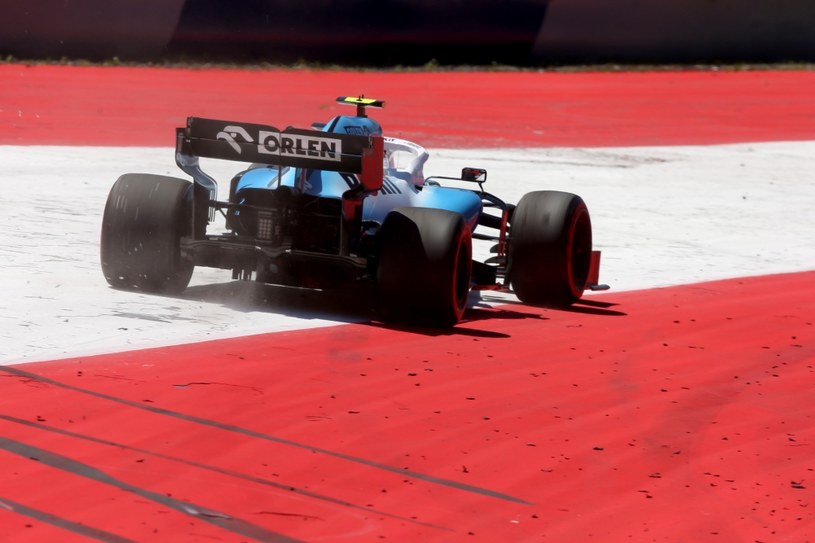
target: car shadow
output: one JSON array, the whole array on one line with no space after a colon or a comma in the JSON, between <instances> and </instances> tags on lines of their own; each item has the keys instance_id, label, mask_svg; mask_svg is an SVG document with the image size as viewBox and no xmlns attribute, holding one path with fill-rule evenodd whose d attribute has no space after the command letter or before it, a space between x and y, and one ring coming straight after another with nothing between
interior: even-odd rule
<instances>
[{"instance_id":1,"label":"car shadow","mask_svg":"<svg viewBox=\"0 0 815 543\"><path fill-rule=\"evenodd\" d=\"M239 312L261 312L276 313L297 318L313 320L331 320L339 323L364 321L374 317L372 296L367 291L350 289L315 290L265 284L252 281L231 281L227 282L188 287L179 297L185 299L217 304Z\"/></svg>"},{"instance_id":2,"label":"car shadow","mask_svg":"<svg viewBox=\"0 0 815 543\"><path fill-rule=\"evenodd\" d=\"M535 313L504 309L499 309L487 307L474 307L471 303L465 312L460 325L448 328L425 326L418 324L395 323L376 320L370 321L364 324L378 328L418 334L434 337L449 336L458 336L499 339L510 338L512 335L483 328L472 328L473 323L486 323L498 320L520 320L524 319L549 320L548 318Z\"/></svg>"},{"instance_id":3,"label":"car shadow","mask_svg":"<svg viewBox=\"0 0 815 543\"><path fill-rule=\"evenodd\" d=\"M354 323L430 336L445 336L456 335L486 338L508 338L508 334L495 332L485 327L473 328L474 323L487 323L498 320L524 320L531 319L543 321L552 319L533 310L513 297L493 296L477 291L471 292L467 309L462 320L463 327L441 328L414 324L383 322L375 311L376 299L370 289L337 289L315 290L264 284L251 281L230 281L226 282L188 287L178 298L217 304L239 312L261 312L276 313L305 320L327 320L339 323ZM589 299L581 299L571 307L565 308L560 307L546 308L554 311L558 311L606 316L626 316L624 312L612 309L615 303Z\"/></svg>"},{"instance_id":4,"label":"car shadow","mask_svg":"<svg viewBox=\"0 0 815 543\"><path fill-rule=\"evenodd\" d=\"M592 297L578 299L573 305L567 307L551 305L534 306L539 307L554 311L597 315L602 316L627 316L627 313L612 308L618 305L617 303L593 299ZM478 303L487 304L499 304L509 306L517 306L530 307L514 297L509 297L490 294L490 291L485 291L481 293L473 292L477 297ZM471 305L474 300L471 294Z\"/></svg>"}]
</instances>

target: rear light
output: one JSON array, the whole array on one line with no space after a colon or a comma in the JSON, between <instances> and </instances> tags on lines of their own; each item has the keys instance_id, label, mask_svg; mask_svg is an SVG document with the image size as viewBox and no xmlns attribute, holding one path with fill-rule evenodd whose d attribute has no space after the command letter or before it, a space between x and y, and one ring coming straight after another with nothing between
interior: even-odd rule
<instances>
[{"instance_id":1,"label":"rear light","mask_svg":"<svg viewBox=\"0 0 815 543\"><path fill-rule=\"evenodd\" d=\"M280 232L279 215L272 211L267 211L258 211L257 218L257 230L256 235L257 239L264 241L274 241L279 238Z\"/></svg>"}]
</instances>

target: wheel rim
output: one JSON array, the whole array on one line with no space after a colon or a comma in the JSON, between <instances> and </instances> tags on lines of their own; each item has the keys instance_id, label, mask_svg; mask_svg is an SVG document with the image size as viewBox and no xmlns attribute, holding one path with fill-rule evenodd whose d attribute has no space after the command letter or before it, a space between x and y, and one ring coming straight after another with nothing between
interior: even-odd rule
<instances>
[{"instance_id":1,"label":"wheel rim","mask_svg":"<svg viewBox=\"0 0 815 543\"><path fill-rule=\"evenodd\" d=\"M454 290L456 306L460 313L463 313L467 303L470 286L469 268L471 264L471 258L468 244L462 239L457 252L454 281Z\"/></svg>"},{"instance_id":2,"label":"wheel rim","mask_svg":"<svg viewBox=\"0 0 815 543\"><path fill-rule=\"evenodd\" d=\"M570 247L569 270L569 275L576 295L581 294L587 282L590 265L591 251L591 226L589 218L586 213L581 213L575 222L572 232Z\"/></svg>"}]
</instances>

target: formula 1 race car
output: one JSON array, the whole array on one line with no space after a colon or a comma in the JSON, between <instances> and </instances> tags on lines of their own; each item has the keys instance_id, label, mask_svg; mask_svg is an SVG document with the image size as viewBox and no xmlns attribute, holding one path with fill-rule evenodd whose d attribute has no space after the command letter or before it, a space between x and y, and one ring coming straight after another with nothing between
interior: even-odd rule
<instances>
[{"instance_id":1,"label":"formula 1 race car","mask_svg":"<svg viewBox=\"0 0 815 543\"><path fill-rule=\"evenodd\" d=\"M384 107L384 102L364 97L340 97L337 102L357 107L356 116L341 115L310 129L289 128L282 130L264 125L190 117L176 135L176 163L193 181L150 174L124 174L112 186L105 208L101 232L101 268L108 283L115 288L174 294L186 289L195 265L232 270L232 278L286 286L320 289L359 286L373 289L380 316L385 320L439 326L453 326L463 317L470 289L510 289L526 304L566 307L580 298L585 290L607 288L598 284L599 252L592 250L592 229L588 209L579 195L554 191L530 192L514 206L482 190L488 172L479 168L464 168L459 178L423 176L428 152L416 143L383 136L381 126L367 115L366 108ZM252 164L231 179L228 201L217 200L217 182L200 168L199 157L238 161ZM492 256L479 262L473 258L473 239L490 243ZM223 217L223 232L208 232L218 213Z\"/></svg>"}]
</instances>

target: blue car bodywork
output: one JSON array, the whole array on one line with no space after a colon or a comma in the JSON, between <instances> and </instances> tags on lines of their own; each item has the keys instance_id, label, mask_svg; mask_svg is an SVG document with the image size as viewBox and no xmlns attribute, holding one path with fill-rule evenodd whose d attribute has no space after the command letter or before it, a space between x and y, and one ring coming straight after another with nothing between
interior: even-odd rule
<instances>
[{"instance_id":1,"label":"blue car bodywork","mask_svg":"<svg viewBox=\"0 0 815 543\"><path fill-rule=\"evenodd\" d=\"M475 229L483 207L481 198L471 190L436 185L418 186L399 173L386 171L383 177L383 185L379 192L368 196L363 203L363 221L381 224L389 212L398 207L419 207L443 209L458 213L464 216L471 230ZM258 190L274 190L281 186L296 188L300 172L296 169L288 169L279 177L277 168L263 168L250 169L241 176L235 188L236 196L240 202L245 202L241 198L245 191ZM337 172L321 170L309 170L304 185L306 194L321 198L342 198L343 193L353 187L355 180Z\"/></svg>"},{"instance_id":2,"label":"blue car bodywork","mask_svg":"<svg viewBox=\"0 0 815 543\"><path fill-rule=\"evenodd\" d=\"M471 234L485 215L483 193L465 188L440 186L436 178L426 179L421 168L428 157L427 151L416 143L383 136L380 125L366 114L365 107L383 107L382 101L341 97L337 101L357 106L357 115L340 115L314 130L286 129L190 117L187 127L178 131L177 162L195 181L196 228L191 238L182 240L182 252L198 265L233 269L233 277L294 286L335 287L375 280L378 249L373 240L389 214L397 208L443 209L462 216ZM251 167L232 178L228 203L216 201L217 183L200 169L197 157L256 161ZM225 213L229 234L209 236L200 226L203 207L212 220L214 211ZM486 282L495 287L497 265ZM486 172L469 168L485 177ZM342 138L335 146L332 138Z\"/></svg>"}]
</instances>

